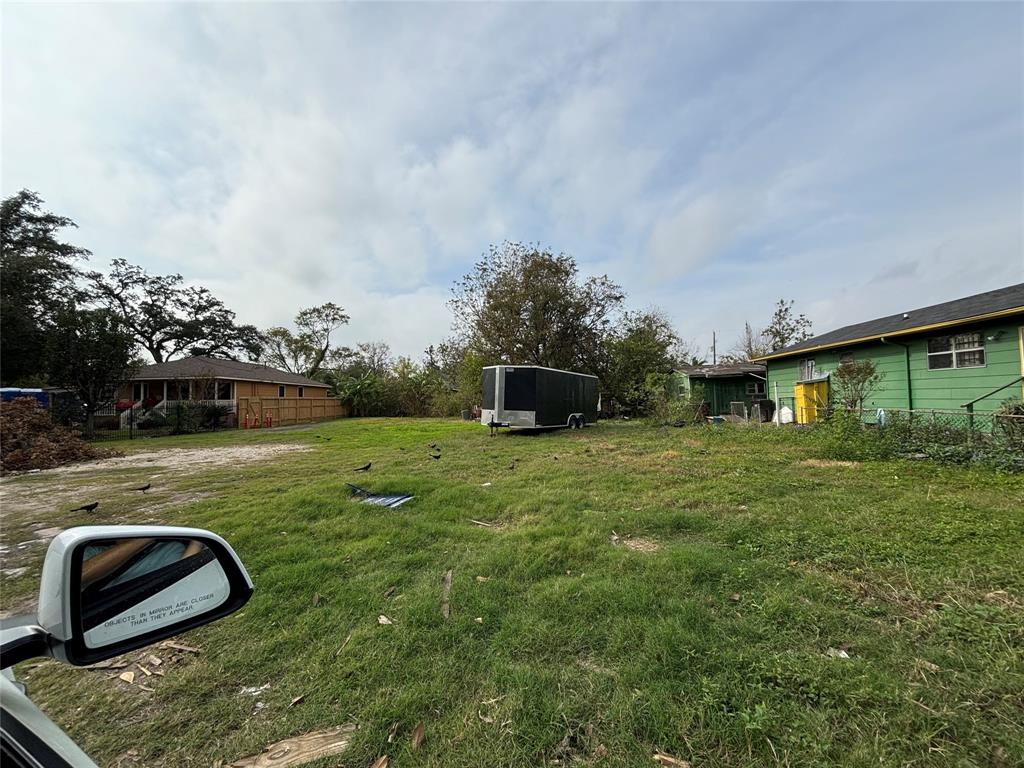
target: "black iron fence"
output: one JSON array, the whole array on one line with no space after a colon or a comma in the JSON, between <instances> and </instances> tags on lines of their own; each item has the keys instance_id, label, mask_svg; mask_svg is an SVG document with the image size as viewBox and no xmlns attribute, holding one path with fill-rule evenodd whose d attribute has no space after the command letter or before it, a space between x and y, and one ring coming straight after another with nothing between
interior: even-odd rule
<instances>
[{"instance_id":1,"label":"black iron fence","mask_svg":"<svg viewBox=\"0 0 1024 768\"><path fill-rule=\"evenodd\" d=\"M127 409L111 406L99 409L89 418L84 412L53 414L56 420L80 432L85 439L94 441L117 440L214 431L237 426L237 412L235 400L184 400L180 401L165 401L153 404L138 403Z\"/></svg>"}]
</instances>

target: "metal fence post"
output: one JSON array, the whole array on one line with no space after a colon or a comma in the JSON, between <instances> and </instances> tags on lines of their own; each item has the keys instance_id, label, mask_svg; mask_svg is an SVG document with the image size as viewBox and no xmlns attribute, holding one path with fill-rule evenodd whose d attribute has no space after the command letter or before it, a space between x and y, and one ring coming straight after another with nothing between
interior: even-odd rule
<instances>
[{"instance_id":1,"label":"metal fence post","mask_svg":"<svg viewBox=\"0 0 1024 768\"><path fill-rule=\"evenodd\" d=\"M972 402L966 406L968 417L968 445L972 445L974 434L975 421L974 418L974 404Z\"/></svg>"}]
</instances>

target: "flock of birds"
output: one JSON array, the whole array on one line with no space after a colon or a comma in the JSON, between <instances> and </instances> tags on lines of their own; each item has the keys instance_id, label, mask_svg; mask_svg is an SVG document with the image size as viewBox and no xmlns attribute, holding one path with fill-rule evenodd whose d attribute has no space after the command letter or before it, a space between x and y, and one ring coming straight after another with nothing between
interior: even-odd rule
<instances>
[{"instance_id":1,"label":"flock of birds","mask_svg":"<svg viewBox=\"0 0 1024 768\"><path fill-rule=\"evenodd\" d=\"M428 454L431 459L436 461L442 459L442 452L436 442L432 442L428 446L430 452ZM361 466L357 467L352 470L354 472L367 472L371 470L372 466L372 461Z\"/></svg>"},{"instance_id":2,"label":"flock of birds","mask_svg":"<svg viewBox=\"0 0 1024 768\"><path fill-rule=\"evenodd\" d=\"M433 442L428 445L429 451L428 455L432 460L439 461L442 457L442 452L436 442ZM72 512L81 512L93 513L98 507L100 502L96 501L81 506L69 511ZM353 468L352 472L367 472L371 470L372 466L372 461L359 467ZM130 490L144 493L151 489L152 483L146 483L145 485L130 489ZM509 468L514 470L515 464L514 462ZM330 438L323 438L329 441Z\"/></svg>"}]
</instances>

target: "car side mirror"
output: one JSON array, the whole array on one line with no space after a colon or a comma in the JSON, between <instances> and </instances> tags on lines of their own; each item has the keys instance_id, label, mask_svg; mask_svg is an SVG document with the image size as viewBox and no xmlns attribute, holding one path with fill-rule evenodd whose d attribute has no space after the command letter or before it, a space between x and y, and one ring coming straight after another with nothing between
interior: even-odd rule
<instances>
[{"instance_id":1,"label":"car side mirror","mask_svg":"<svg viewBox=\"0 0 1024 768\"><path fill-rule=\"evenodd\" d=\"M52 655L75 665L92 664L153 643L216 620L241 608L253 593L252 581L235 553L221 537L201 529L154 526L86 526L65 530L51 542L44 561L39 594L38 622L47 635Z\"/></svg>"}]
</instances>

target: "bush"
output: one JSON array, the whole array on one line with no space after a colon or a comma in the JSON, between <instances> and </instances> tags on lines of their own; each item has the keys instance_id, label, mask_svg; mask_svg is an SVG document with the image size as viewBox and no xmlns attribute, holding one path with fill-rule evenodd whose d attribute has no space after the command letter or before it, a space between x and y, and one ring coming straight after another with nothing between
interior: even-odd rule
<instances>
[{"instance_id":1,"label":"bush","mask_svg":"<svg viewBox=\"0 0 1024 768\"><path fill-rule=\"evenodd\" d=\"M143 416L136 424L136 428L142 430L147 430L163 428L167 427L169 422L166 416L162 413L158 411L150 411Z\"/></svg>"},{"instance_id":2,"label":"bush","mask_svg":"<svg viewBox=\"0 0 1024 768\"><path fill-rule=\"evenodd\" d=\"M48 411L41 407L34 398L20 398L0 404L0 432L4 438L0 442L0 469L3 473L56 467L64 464L108 456L111 452L98 449L84 441L76 431L54 424Z\"/></svg>"},{"instance_id":3,"label":"bush","mask_svg":"<svg viewBox=\"0 0 1024 768\"><path fill-rule=\"evenodd\" d=\"M226 422L231 412L227 406L212 404L202 406L200 414L200 423L203 428L215 431L223 426Z\"/></svg>"},{"instance_id":4,"label":"bush","mask_svg":"<svg viewBox=\"0 0 1024 768\"><path fill-rule=\"evenodd\" d=\"M884 458L892 455L891 433L883 430L865 425L858 411L839 409L830 411L828 418L818 423L815 428L815 435L818 439L823 458L845 461L855 461Z\"/></svg>"},{"instance_id":5,"label":"bush","mask_svg":"<svg viewBox=\"0 0 1024 768\"><path fill-rule=\"evenodd\" d=\"M200 431L202 424L202 413L203 407L200 403L185 401L176 404L174 408L166 415L173 434L187 434Z\"/></svg>"}]
</instances>

